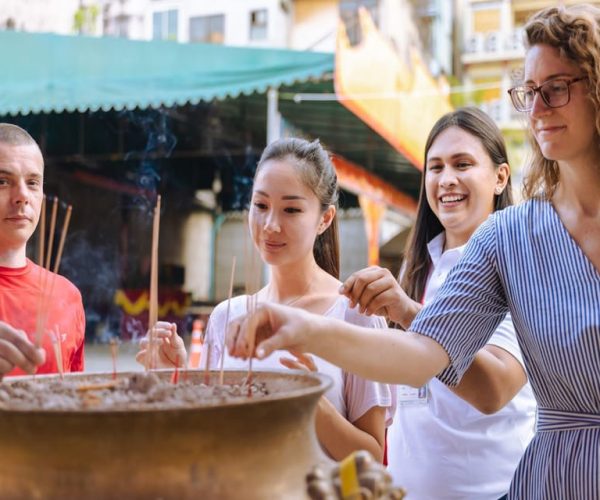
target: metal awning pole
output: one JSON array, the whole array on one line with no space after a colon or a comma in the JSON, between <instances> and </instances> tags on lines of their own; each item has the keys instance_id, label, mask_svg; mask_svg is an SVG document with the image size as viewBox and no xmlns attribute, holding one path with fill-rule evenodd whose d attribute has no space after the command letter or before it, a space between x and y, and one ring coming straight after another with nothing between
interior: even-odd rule
<instances>
[{"instance_id":1,"label":"metal awning pole","mask_svg":"<svg viewBox=\"0 0 600 500\"><path fill-rule=\"evenodd\" d=\"M281 136L281 115L279 111L278 104L279 94L278 89L274 87L270 87L267 92L267 145L282 137ZM270 267L264 262L262 272L263 283L268 283L270 279Z\"/></svg>"},{"instance_id":2,"label":"metal awning pole","mask_svg":"<svg viewBox=\"0 0 600 500\"><path fill-rule=\"evenodd\" d=\"M279 94L278 89L274 87L270 87L267 92L267 145L281 137L281 115L279 111L278 104Z\"/></svg>"}]
</instances>

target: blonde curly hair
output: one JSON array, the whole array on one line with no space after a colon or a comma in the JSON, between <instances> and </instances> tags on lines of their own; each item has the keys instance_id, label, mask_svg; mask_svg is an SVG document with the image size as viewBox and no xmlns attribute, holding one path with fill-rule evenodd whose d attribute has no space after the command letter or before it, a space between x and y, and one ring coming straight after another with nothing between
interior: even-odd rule
<instances>
[{"instance_id":1,"label":"blonde curly hair","mask_svg":"<svg viewBox=\"0 0 600 500\"><path fill-rule=\"evenodd\" d=\"M561 56L573 61L587 78L589 87L589 98L593 105L596 115L596 133L600 136L600 8L591 5L583 4L566 7L553 7L542 10L531 17L525 27L525 44L527 49L540 44L545 44L558 49ZM529 137L532 148L532 160L524 180L523 190L525 198L551 198L559 181L559 170L557 161L546 159L543 155L530 130Z\"/></svg>"}]
</instances>

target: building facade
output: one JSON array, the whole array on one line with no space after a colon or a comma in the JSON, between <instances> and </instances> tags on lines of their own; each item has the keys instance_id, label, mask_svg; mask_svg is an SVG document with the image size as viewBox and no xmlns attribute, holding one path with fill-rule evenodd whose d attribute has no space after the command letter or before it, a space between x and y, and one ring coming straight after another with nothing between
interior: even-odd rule
<instances>
[{"instance_id":1,"label":"building facade","mask_svg":"<svg viewBox=\"0 0 600 500\"><path fill-rule=\"evenodd\" d=\"M0 0L0 29L6 29L33 32L49 32L61 34L71 34L75 32L74 23L75 15L81 4L80 0Z\"/></svg>"}]
</instances>

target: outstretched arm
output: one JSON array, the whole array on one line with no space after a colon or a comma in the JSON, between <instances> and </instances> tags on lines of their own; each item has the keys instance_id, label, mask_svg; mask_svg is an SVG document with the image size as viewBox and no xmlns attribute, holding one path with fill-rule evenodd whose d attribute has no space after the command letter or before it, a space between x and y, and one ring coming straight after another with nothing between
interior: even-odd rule
<instances>
[{"instance_id":1,"label":"outstretched arm","mask_svg":"<svg viewBox=\"0 0 600 500\"><path fill-rule=\"evenodd\" d=\"M274 304L264 304L252 315L248 315L231 322L227 336L227 346L232 356L247 358L252 355L262 359L278 349L291 349L301 352L310 352L364 378L387 383L405 384L419 387L446 367L449 363L448 355L441 345L429 338L419 334L409 333L399 335L396 330L364 328L338 320L312 314L302 310Z\"/></svg>"}]
</instances>

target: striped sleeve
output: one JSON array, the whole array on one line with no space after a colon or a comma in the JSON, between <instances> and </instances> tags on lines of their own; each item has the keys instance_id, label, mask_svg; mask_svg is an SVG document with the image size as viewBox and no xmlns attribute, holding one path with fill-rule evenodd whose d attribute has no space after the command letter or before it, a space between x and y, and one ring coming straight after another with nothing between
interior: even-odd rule
<instances>
[{"instance_id":1,"label":"striped sleeve","mask_svg":"<svg viewBox=\"0 0 600 500\"><path fill-rule=\"evenodd\" d=\"M492 215L476 232L470 240L460 261L452 270L435 298L421 310L411 325L409 330L432 338L446 350L450 359L450 365L437 376L446 385L456 385L470 365L474 356L488 341L508 312L507 302L497 266L496 247L495 215Z\"/></svg>"}]
</instances>

